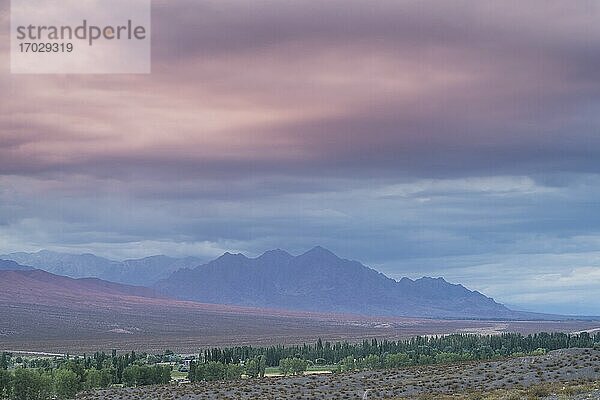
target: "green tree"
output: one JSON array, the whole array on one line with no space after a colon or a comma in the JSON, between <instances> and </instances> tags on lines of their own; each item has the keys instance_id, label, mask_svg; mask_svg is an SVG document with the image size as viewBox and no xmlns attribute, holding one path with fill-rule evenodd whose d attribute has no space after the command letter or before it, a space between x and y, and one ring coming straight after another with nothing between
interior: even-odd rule
<instances>
[{"instance_id":1,"label":"green tree","mask_svg":"<svg viewBox=\"0 0 600 400\"><path fill-rule=\"evenodd\" d=\"M139 367L137 366L132 366L124 369L122 373L122 380L124 385L127 386L136 386L137 382L138 382L139 372Z\"/></svg>"},{"instance_id":2,"label":"green tree","mask_svg":"<svg viewBox=\"0 0 600 400\"><path fill-rule=\"evenodd\" d=\"M301 375L307 370L308 366L308 362L309 361L298 358L294 358L293 357L291 365L293 375Z\"/></svg>"},{"instance_id":3,"label":"green tree","mask_svg":"<svg viewBox=\"0 0 600 400\"><path fill-rule=\"evenodd\" d=\"M227 364L225 370L225 379L228 380L237 380L241 379L241 377L244 371L244 369L241 365L237 364Z\"/></svg>"},{"instance_id":4,"label":"green tree","mask_svg":"<svg viewBox=\"0 0 600 400\"><path fill-rule=\"evenodd\" d=\"M101 387L100 383L101 379L101 371L96 369L91 369L86 371L84 388L87 389L99 388Z\"/></svg>"},{"instance_id":5,"label":"green tree","mask_svg":"<svg viewBox=\"0 0 600 400\"><path fill-rule=\"evenodd\" d=\"M10 356L5 352L2 352L2 354L0 357L0 369L3 370L7 370L9 365Z\"/></svg>"},{"instance_id":6,"label":"green tree","mask_svg":"<svg viewBox=\"0 0 600 400\"><path fill-rule=\"evenodd\" d=\"M293 358L287 358L280 360L279 368L283 375L300 375L304 373L308 367L308 361L295 357Z\"/></svg>"},{"instance_id":7,"label":"green tree","mask_svg":"<svg viewBox=\"0 0 600 400\"><path fill-rule=\"evenodd\" d=\"M46 400L50 399L52 390L52 378L47 374L41 373L36 370L31 369L17 368L14 373L13 382L13 388L12 399L17 400Z\"/></svg>"},{"instance_id":8,"label":"green tree","mask_svg":"<svg viewBox=\"0 0 600 400\"><path fill-rule=\"evenodd\" d=\"M78 360L76 361L71 360L64 365L63 368L71 371L77 375L77 379L81 387L82 386L83 386L85 382L85 374L86 370L84 364Z\"/></svg>"},{"instance_id":9,"label":"green tree","mask_svg":"<svg viewBox=\"0 0 600 400\"><path fill-rule=\"evenodd\" d=\"M205 380L206 370L206 364L202 363L200 363L196 365L196 381L201 381Z\"/></svg>"},{"instance_id":10,"label":"green tree","mask_svg":"<svg viewBox=\"0 0 600 400\"><path fill-rule=\"evenodd\" d=\"M390 369L410 365L411 361L410 357L404 353L395 353L393 354L388 354L384 356L384 362L383 360L384 367Z\"/></svg>"},{"instance_id":11,"label":"green tree","mask_svg":"<svg viewBox=\"0 0 600 400\"><path fill-rule=\"evenodd\" d=\"M248 377L253 378L260 377L264 377L266 368L266 357L263 355L252 358L246 361L245 366L245 373Z\"/></svg>"},{"instance_id":12,"label":"green tree","mask_svg":"<svg viewBox=\"0 0 600 400\"><path fill-rule=\"evenodd\" d=\"M427 355L421 355L418 360L419 364L424 365L428 365L434 363L435 360L433 356Z\"/></svg>"},{"instance_id":13,"label":"green tree","mask_svg":"<svg viewBox=\"0 0 600 400\"><path fill-rule=\"evenodd\" d=\"M0 399L7 399L11 394L12 390L12 375L9 371L1 369L0 370Z\"/></svg>"},{"instance_id":14,"label":"green tree","mask_svg":"<svg viewBox=\"0 0 600 400\"><path fill-rule=\"evenodd\" d=\"M366 356L363 361L363 365L365 369L374 370L381 368L381 360L379 356L374 354L369 354L371 355Z\"/></svg>"},{"instance_id":15,"label":"green tree","mask_svg":"<svg viewBox=\"0 0 600 400\"><path fill-rule=\"evenodd\" d=\"M100 387L105 388L109 387L115 380L115 369L109 366L101 369L101 374Z\"/></svg>"},{"instance_id":16,"label":"green tree","mask_svg":"<svg viewBox=\"0 0 600 400\"><path fill-rule=\"evenodd\" d=\"M169 366L155 366L158 368L158 372L157 376L158 380L154 383L161 384L166 384L170 383L171 379L171 367Z\"/></svg>"},{"instance_id":17,"label":"green tree","mask_svg":"<svg viewBox=\"0 0 600 400\"><path fill-rule=\"evenodd\" d=\"M285 376L291 374L291 359L289 358L284 358L279 361L279 369L281 373Z\"/></svg>"},{"instance_id":18,"label":"green tree","mask_svg":"<svg viewBox=\"0 0 600 400\"><path fill-rule=\"evenodd\" d=\"M356 366L356 362L353 356L348 356L344 358L339 362L340 371L344 372L353 371L357 368Z\"/></svg>"},{"instance_id":19,"label":"green tree","mask_svg":"<svg viewBox=\"0 0 600 400\"><path fill-rule=\"evenodd\" d=\"M188 372L188 380L191 382L195 382L197 377L196 376L196 362L191 360Z\"/></svg>"},{"instance_id":20,"label":"green tree","mask_svg":"<svg viewBox=\"0 0 600 400\"><path fill-rule=\"evenodd\" d=\"M205 365L204 372L204 379L207 381L212 381L221 380L225 378L225 366L222 362L211 361Z\"/></svg>"},{"instance_id":21,"label":"green tree","mask_svg":"<svg viewBox=\"0 0 600 400\"><path fill-rule=\"evenodd\" d=\"M265 376L266 366L266 357L263 355L261 355L257 357L258 361L259 375L261 378Z\"/></svg>"},{"instance_id":22,"label":"green tree","mask_svg":"<svg viewBox=\"0 0 600 400\"><path fill-rule=\"evenodd\" d=\"M68 369L59 369L54 372L53 382L54 388L55 393L59 399L70 399L74 398L79 389L79 384L80 384L78 375L74 372Z\"/></svg>"},{"instance_id":23,"label":"green tree","mask_svg":"<svg viewBox=\"0 0 600 400\"><path fill-rule=\"evenodd\" d=\"M137 366L137 378L136 385L142 386L154 384L160 377L160 372L157 368L145 366ZM159 368L159 366L155 366Z\"/></svg>"},{"instance_id":24,"label":"green tree","mask_svg":"<svg viewBox=\"0 0 600 400\"><path fill-rule=\"evenodd\" d=\"M245 362L244 369L246 375L250 378L255 378L259 376L259 369L257 361L254 359L250 359Z\"/></svg>"},{"instance_id":25,"label":"green tree","mask_svg":"<svg viewBox=\"0 0 600 400\"><path fill-rule=\"evenodd\" d=\"M547 352L548 351L544 348L539 348L530 353L530 354L534 356L538 356L545 355Z\"/></svg>"},{"instance_id":26,"label":"green tree","mask_svg":"<svg viewBox=\"0 0 600 400\"><path fill-rule=\"evenodd\" d=\"M170 382L171 378L171 370L170 366L164 366L156 365L152 366L142 365L143 366L134 365L126 368L123 372L123 383L127 386L139 386L157 384L165 384Z\"/></svg>"}]
</instances>

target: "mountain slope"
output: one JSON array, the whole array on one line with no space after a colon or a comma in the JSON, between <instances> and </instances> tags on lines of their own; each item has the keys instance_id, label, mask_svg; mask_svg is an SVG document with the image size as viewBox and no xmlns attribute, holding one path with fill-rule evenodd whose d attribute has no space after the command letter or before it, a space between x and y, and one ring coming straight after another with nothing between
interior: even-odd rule
<instances>
[{"instance_id":1,"label":"mountain slope","mask_svg":"<svg viewBox=\"0 0 600 400\"><path fill-rule=\"evenodd\" d=\"M22 265L15 262L16 261L0 259L0 271L5 270L32 270L33 268L28 266Z\"/></svg>"},{"instance_id":2,"label":"mountain slope","mask_svg":"<svg viewBox=\"0 0 600 400\"><path fill-rule=\"evenodd\" d=\"M181 259L162 256L155 256L138 259L126 260L122 262L110 260L91 254L68 254L44 250L34 253L21 252L1 255L0 259L12 260L20 264L27 265L52 273L75 278L92 277L125 284L151 286L156 282L167 277L173 272L181 268L195 266L201 263L199 259L191 257Z\"/></svg>"},{"instance_id":3,"label":"mountain slope","mask_svg":"<svg viewBox=\"0 0 600 400\"><path fill-rule=\"evenodd\" d=\"M96 278L82 278L76 279L53 274L38 269L20 270L0 271L0 302L52 305L58 305L67 307L80 305L84 303L96 302L100 299L111 301L128 297L159 298L154 290L145 287L125 285L101 280Z\"/></svg>"},{"instance_id":4,"label":"mountain slope","mask_svg":"<svg viewBox=\"0 0 600 400\"><path fill-rule=\"evenodd\" d=\"M156 296L151 289L107 282L94 278L75 279L51 274L41 270L17 271L0 271L0 349L11 349L66 352L73 349L80 351L92 351L116 349L126 351L137 350L161 352L166 348L196 352L202 347L240 343L298 343L315 340L321 336L341 339L380 336L390 337L395 334L396 322L363 318L358 324L356 318L349 319L345 316L325 315L276 310L269 310L181 301ZM426 329L439 331L449 329L448 322L431 322L419 326L420 332ZM400 320L397 325L406 332L415 332L415 324Z\"/></svg>"},{"instance_id":5,"label":"mountain slope","mask_svg":"<svg viewBox=\"0 0 600 400\"><path fill-rule=\"evenodd\" d=\"M478 292L469 290L460 285L453 285L441 279L423 278L415 281L405 278L398 282L355 261L341 259L326 249L317 247L296 257L280 250L269 251L254 259L238 254L227 253L215 260L193 269L182 269L173 273L170 277L157 283L155 287L162 293L177 298L212 303L326 312L339 312L386 316L407 316L451 318L517 318L523 315L511 310Z\"/></svg>"}]
</instances>

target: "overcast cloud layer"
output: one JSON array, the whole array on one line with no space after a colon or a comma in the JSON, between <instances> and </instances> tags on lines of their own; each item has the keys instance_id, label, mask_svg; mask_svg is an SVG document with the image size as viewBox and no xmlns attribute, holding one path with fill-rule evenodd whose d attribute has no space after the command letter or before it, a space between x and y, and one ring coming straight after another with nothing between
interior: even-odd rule
<instances>
[{"instance_id":1,"label":"overcast cloud layer","mask_svg":"<svg viewBox=\"0 0 600 400\"><path fill-rule=\"evenodd\" d=\"M8 0L0 2L0 253L43 248L123 258L156 254L214 256L228 250L255 255L277 246L298 253L319 243L346 258L357 259L394 277L443 276L523 309L600 315L600 37L600 4L596 1L329 1L156 1L153 5L153 73L149 75L76 76L10 75L8 71Z\"/></svg>"}]
</instances>

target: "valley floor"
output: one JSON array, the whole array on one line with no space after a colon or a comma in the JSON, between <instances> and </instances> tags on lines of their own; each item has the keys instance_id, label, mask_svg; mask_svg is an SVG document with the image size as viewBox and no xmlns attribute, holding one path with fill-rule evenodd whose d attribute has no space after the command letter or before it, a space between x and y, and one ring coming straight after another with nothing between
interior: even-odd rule
<instances>
[{"instance_id":1,"label":"valley floor","mask_svg":"<svg viewBox=\"0 0 600 400\"><path fill-rule=\"evenodd\" d=\"M399 399L403 398L426 399L504 399L508 400L527 399L600 399L600 351L589 349L566 349L553 351L543 356L531 356L495 361L412 367L395 370L368 371L328 375L319 375L251 380L130 388L117 388L80 393L77 398L81 400L112 399L129 400L137 399L178 400L279 399L283 400L318 399L326 400L349 399Z\"/></svg>"},{"instance_id":2,"label":"valley floor","mask_svg":"<svg viewBox=\"0 0 600 400\"><path fill-rule=\"evenodd\" d=\"M599 329L600 321L569 320L561 321L511 321L449 320L397 317L374 317L241 308L157 299L126 298L115 302L76 302L68 306L53 304L44 305L0 300L0 351L16 352L20 351L79 354L113 350L162 353L166 348L182 354L195 353L204 348L218 346L246 345L297 344L315 341L319 338L331 341L344 340L353 341L372 338L397 339L423 335L442 335L456 333L497 334L510 331L525 334L540 332L575 332Z\"/></svg>"}]
</instances>

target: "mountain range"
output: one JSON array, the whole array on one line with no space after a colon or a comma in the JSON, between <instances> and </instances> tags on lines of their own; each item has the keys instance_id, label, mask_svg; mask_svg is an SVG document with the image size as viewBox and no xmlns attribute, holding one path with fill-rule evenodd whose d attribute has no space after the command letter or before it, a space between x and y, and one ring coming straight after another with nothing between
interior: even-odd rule
<instances>
[{"instance_id":1,"label":"mountain range","mask_svg":"<svg viewBox=\"0 0 600 400\"><path fill-rule=\"evenodd\" d=\"M241 254L226 254L208 263L192 269L186 268L176 271L168 278L157 283L155 287L159 292L174 298L211 303L325 312L386 316L411 316L445 318L523 318L524 313L515 312L476 291L471 291L460 285L450 284L442 278L424 278L413 280L406 278L396 281L358 262L344 259L321 247L316 247L296 257L282 250L269 251L256 258L249 258Z\"/></svg>"},{"instance_id":2,"label":"mountain range","mask_svg":"<svg viewBox=\"0 0 600 400\"><path fill-rule=\"evenodd\" d=\"M18 252L0 255L0 259L13 261L19 264L36 268L55 274L75 278L93 277L114 282L133 285L151 286L159 280L166 278L173 272L181 268L197 266L203 261L195 257L175 258L160 255L147 257L139 259L131 259L123 261L115 261L91 254L69 254L43 250L35 253Z\"/></svg>"},{"instance_id":3,"label":"mountain range","mask_svg":"<svg viewBox=\"0 0 600 400\"><path fill-rule=\"evenodd\" d=\"M36 253L13 253L0 256L0 269L14 269L27 270L33 267L55 274L76 278L90 277L123 284L145 286L166 298L214 304L323 313L352 314L371 316L445 318L456 319L545 319L549 316L512 310L479 292L470 290L459 284L452 284L441 278L424 277L416 280L404 278L397 281L358 262L340 258L327 249L318 246L300 255L294 256L283 250L271 250L254 259L241 254L226 253L216 259L204 264L192 257L179 259L163 256L156 256L133 260L115 261L89 254L78 255L59 253L44 250Z\"/></svg>"},{"instance_id":4,"label":"mountain range","mask_svg":"<svg viewBox=\"0 0 600 400\"><path fill-rule=\"evenodd\" d=\"M320 247L296 257L281 251L271 251L258 258L227 254L203 266L178 271L155 287L165 290L172 284L174 297L197 299L193 302L173 299L150 288L120 284L93 278L71 278L16 264L0 262L7 269L0 272L0 348L67 353L105 350L162 352L165 348L195 354L200 348L238 344L304 343L323 338L331 340L353 340L376 337L390 339L415 335L475 332L537 332L541 330L577 331L597 328L597 322L555 318L534 314L516 313L480 294L439 279L425 278L414 281L406 279L397 282L356 262L343 260ZM213 302L257 304L261 308L222 304ZM404 315L441 316L445 319L396 316ZM527 321L488 320L501 317ZM308 312L301 309L315 309L329 312ZM214 303L200 303L198 299L206 299Z\"/></svg>"}]
</instances>

